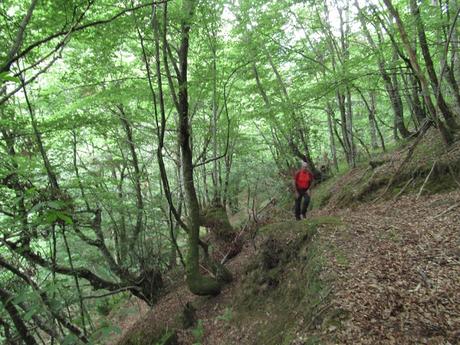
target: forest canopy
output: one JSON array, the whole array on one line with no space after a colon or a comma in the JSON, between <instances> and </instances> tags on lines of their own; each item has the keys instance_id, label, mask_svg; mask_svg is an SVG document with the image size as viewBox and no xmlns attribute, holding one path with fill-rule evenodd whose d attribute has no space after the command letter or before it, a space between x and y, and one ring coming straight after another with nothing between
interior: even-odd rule
<instances>
[{"instance_id":1,"label":"forest canopy","mask_svg":"<svg viewBox=\"0 0 460 345\"><path fill-rule=\"evenodd\" d=\"M26 0L2 0L0 4L0 339L8 344L98 343L112 327L99 322L97 314L120 296L132 295L153 306L167 288L170 271L184 271L189 290L198 295L216 295L232 277L224 263L240 249L237 232L228 222L228 215L253 208L256 200L262 201L287 192L286 185L300 161L306 161L318 181L384 152L401 141L415 139L433 126L447 148L454 140L460 121L459 3L455 0L388 0L376 1L348 0L262 0L207 1L189 0ZM204 229L211 229L211 239L205 238Z\"/></svg>"}]
</instances>

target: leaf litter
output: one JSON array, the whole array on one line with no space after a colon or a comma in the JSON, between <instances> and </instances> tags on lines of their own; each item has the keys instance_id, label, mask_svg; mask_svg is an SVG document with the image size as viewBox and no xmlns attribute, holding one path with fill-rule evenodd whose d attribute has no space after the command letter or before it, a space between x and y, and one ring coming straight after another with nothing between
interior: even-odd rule
<instances>
[{"instance_id":1,"label":"leaf litter","mask_svg":"<svg viewBox=\"0 0 460 345\"><path fill-rule=\"evenodd\" d=\"M345 225L341 229L326 230L321 233L322 240L330 244L331 250L324 253L327 258L323 276L333 277L332 283L333 287L332 307L348 317L340 322L340 327L323 331L322 341L327 344L460 344L460 210L454 206L460 201L459 190L450 193L425 196L416 201L416 195L403 196L398 201L384 201L373 204L364 204L352 209L333 210L332 212L340 217ZM317 211L323 214L332 211Z\"/></svg>"}]
</instances>

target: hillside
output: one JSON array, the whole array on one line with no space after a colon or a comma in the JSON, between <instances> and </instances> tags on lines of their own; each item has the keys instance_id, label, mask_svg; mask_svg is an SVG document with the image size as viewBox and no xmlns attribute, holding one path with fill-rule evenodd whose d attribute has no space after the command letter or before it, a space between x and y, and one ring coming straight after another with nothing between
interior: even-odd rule
<instances>
[{"instance_id":1,"label":"hillside","mask_svg":"<svg viewBox=\"0 0 460 345\"><path fill-rule=\"evenodd\" d=\"M242 253L228 263L236 279L217 297L196 297L190 294L183 283L178 282L163 300L125 333L118 345L173 344L200 344L219 345L242 344L266 345L337 344L456 344L460 343L460 193L456 180L459 176L460 145L454 145L447 154L442 153L442 145L434 144L429 133L416 147L408 165L393 178L398 166L404 160L413 142L379 158L383 163L373 170L366 164L327 181L313 190L314 207L306 221L293 221L288 205L270 205L268 224L256 230L255 239L248 233ZM184 330L182 316L186 304L196 309L194 325ZM165 332L175 334L170 342L159 341Z\"/></svg>"}]
</instances>

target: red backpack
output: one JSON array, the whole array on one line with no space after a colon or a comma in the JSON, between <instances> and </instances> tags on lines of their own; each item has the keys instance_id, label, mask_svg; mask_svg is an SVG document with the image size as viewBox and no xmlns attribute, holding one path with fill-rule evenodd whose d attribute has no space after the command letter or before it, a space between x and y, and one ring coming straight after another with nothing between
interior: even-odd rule
<instances>
[{"instance_id":1,"label":"red backpack","mask_svg":"<svg viewBox=\"0 0 460 345\"><path fill-rule=\"evenodd\" d=\"M298 189L308 189L310 186L313 179L311 172L302 170L301 170L297 172L295 177L296 185Z\"/></svg>"}]
</instances>

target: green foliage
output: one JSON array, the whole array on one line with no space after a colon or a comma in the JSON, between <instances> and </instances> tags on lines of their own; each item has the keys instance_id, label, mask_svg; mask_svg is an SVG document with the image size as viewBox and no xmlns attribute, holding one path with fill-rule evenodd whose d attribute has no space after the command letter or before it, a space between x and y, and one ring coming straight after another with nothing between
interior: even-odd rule
<instances>
[{"instance_id":1,"label":"green foliage","mask_svg":"<svg viewBox=\"0 0 460 345\"><path fill-rule=\"evenodd\" d=\"M156 342L155 345L173 345L175 341L177 341L176 337L177 339L176 331L172 330L166 330L164 334L159 341Z\"/></svg>"},{"instance_id":2,"label":"green foliage","mask_svg":"<svg viewBox=\"0 0 460 345\"><path fill-rule=\"evenodd\" d=\"M157 154L159 119L160 86L163 92L166 117L163 155L172 201L176 209L184 211L183 182L177 136L179 125L175 100L170 95L179 90L176 72L181 35L178 29L185 15L181 2L170 1L165 23L163 5L156 6L160 26L165 25L169 51L164 57L163 42L160 47L162 85L158 85L151 6L126 10L136 2L114 7L113 1L51 0L38 1L20 41L16 40L31 1L7 0L0 5L0 236L15 245L0 245L0 256L21 272L27 273L50 302L46 306L27 281L5 269L0 273L0 284L12 290L15 303L30 303L30 310L20 316L31 324L38 313L48 324L56 322L50 310L64 311L67 319L82 327L82 316L107 315L117 303L116 298L81 303L81 297L92 294L99 285L74 273L86 270L102 279L116 284L138 282L150 286L144 279L152 269L165 272L174 248L170 239L170 227L176 228L177 240L182 251L186 253L185 237L171 216L160 174ZM240 0L236 1L196 1L195 15L191 21L187 93L196 190L201 206L206 207L217 200L238 214L243 223L252 204L259 207L275 196L282 196L281 204L288 203L291 170L299 163L292 146L319 163L325 152L331 152L333 139L340 163L340 174L318 188L313 199L314 207L320 207L335 197L330 188L347 168L345 159L346 150L340 143L346 137L339 99L348 94L346 113L351 117L358 162L366 160L368 149L373 156L382 149L369 150L371 143L369 104L375 107L376 124L390 151L398 145L393 133L394 118L388 93L383 83L379 63L398 83L403 104L405 123L412 132L419 125L413 114L413 90L418 88L418 81L407 64L399 32L389 20L387 8L364 2L362 11L376 47L372 48L357 20L357 10L340 2ZM444 45L456 9L422 3L420 9L436 70L446 60L456 82L460 79L455 36L445 52ZM369 197L368 191L381 187L387 180L375 179L370 182L344 186L338 194L344 204ZM412 39L417 33L407 2L395 1L408 34ZM444 74L440 89L450 107L458 106L455 87ZM443 153L441 146L430 143L420 147L414 157L417 162L429 153L437 157ZM456 187L453 176L438 183L428 181L427 190L434 191ZM436 178L445 176L449 167L444 160L435 171ZM229 309L218 320L234 321L236 311ZM16 48L15 62L5 67L7 55ZM432 161L416 170L424 177ZM26 79L27 102L18 75ZM62 335L69 344L76 341L64 331ZM272 270L268 277L274 279L283 272ZM419 53L418 58L424 71L427 66ZM340 24L339 6L346 20ZM196 343L201 343L203 336L197 331ZM56 178L60 188L53 187L52 176ZM409 166L403 179L415 170ZM56 265L66 269L52 273ZM29 250L40 259L32 261ZM426 109L420 92L416 96ZM225 157L202 164L225 153ZM396 182L395 193L403 187ZM331 129L326 115L331 115Z\"/></svg>"},{"instance_id":3,"label":"green foliage","mask_svg":"<svg viewBox=\"0 0 460 345\"><path fill-rule=\"evenodd\" d=\"M226 307L223 314L217 317L216 319L219 320L223 321L227 323L228 323L233 320L234 316L233 317L233 312L232 308L228 307Z\"/></svg>"},{"instance_id":4,"label":"green foliage","mask_svg":"<svg viewBox=\"0 0 460 345\"><path fill-rule=\"evenodd\" d=\"M202 343L204 336L204 329L203 322L200 318L197 322L197 324L193 330L192 328L192 334L194 338L194 342L193 345L202 345Z\"/></svg>"},{"instance_id":5,"label":"green foliage","mask_svg":"<svg viewBox=\"0 0 460 345\"><path fill-rule=\"evenodd\" d=\"M20 82L19 78L11 76L8 72L1 72L0 75L0 85L4 83L1 82L5 82L8 81L18 83Z\"/></svg>"}]
</instances>

